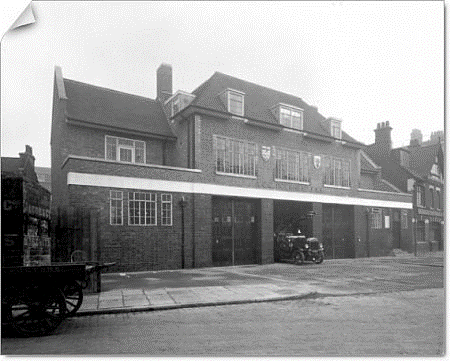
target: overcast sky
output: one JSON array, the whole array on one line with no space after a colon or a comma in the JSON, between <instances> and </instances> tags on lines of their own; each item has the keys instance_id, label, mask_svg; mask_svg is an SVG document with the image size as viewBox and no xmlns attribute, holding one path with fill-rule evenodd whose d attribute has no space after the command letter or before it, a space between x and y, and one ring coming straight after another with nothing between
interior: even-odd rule
<instances>
[{"instance_id":1,"label":"overcast sky","mask_svg":"<svg viewBox=\"0 0 450 361\"><path fill-rule=\"evenodd\" d=\"M433 130L444 130L444 3L411 1L347 2L109 2L32 2L36 23L5 33L1 45L1 156L17 157L27 144L32 145L37 166L50 166L50 140L54 65L62 66L63 77L155 99L156 69L163 61L173 66L173 90L192 91L217 71L300 97L326 117L333 116L343 120L343 130L365 144L373 143L376 123L390 121L394 147L408 144L412 128L421 128L425 141Z\"/></svg>"}]
</instances>

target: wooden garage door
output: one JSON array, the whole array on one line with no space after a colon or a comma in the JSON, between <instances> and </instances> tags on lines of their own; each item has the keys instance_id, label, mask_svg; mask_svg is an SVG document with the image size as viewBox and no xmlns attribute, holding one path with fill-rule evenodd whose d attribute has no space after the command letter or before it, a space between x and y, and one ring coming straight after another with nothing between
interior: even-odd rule
<instances>
[{"instance_id":1,"label":"wooden garage door","mask_svg":"<svg viewBox=\"0 0 450 361\"><path fill-rule=\"evenodd\" d=\"M219 266L251 264L256 262L256 207L254 203L246 200L223 198L213 198L213 232L212 257L213 265Z\"/></svg>"},{"instance_id":2,"label":"wooden garage door","mask_svg":"<svg viewBox=\"0 0 450 361\"><path fill-rule=\"evenodd\" d=\"M354 234L353 207L349 206L327 205L323 205L323 242L325 250L326 258L353 258L355 255L353 236Z\"/></svg>"}]
</instances>

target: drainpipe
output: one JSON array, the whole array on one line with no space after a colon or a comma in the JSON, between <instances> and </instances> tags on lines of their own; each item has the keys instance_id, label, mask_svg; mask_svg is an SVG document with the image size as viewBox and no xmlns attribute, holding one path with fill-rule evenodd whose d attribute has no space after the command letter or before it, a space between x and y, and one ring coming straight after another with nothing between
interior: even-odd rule
<instances>
[{"instance_id":1,"label":"drainpipe","mask_svg":"<svg viewBox=\"0 0 450 361\"><path fill-rule=\"evenodd\" d=\"M367 225L366 240L366 244L367 256L369 259L370 255L370 209L368 208L366 208L366 221Z\"/></svg>"},{"instance_id":2,"label":"drainpipe","mask_svg":"<svg viewBox=\"0 0 450 361\"><path fill-rule=\"evenodd\" d=\"M184 269L185 267L185 243L184 216L184 209L186 205L187 202L185 200L183 195L179 203L181 208L181 256L181 268Z\"/></svg>"},{"instance_id":3,"label":"drainpipe","mask_svg":"<svg viewBox=\"0 0 450 361\"><path fill-rule=\"evenodd\" d=\"M417 187L416 182L414 182L413 189L413 221L412 219L413 225L412 223L413 228L414 246L414 255L417 256ZM414 200L416 204L414 207Z\"/></svg>"}]
</instances>

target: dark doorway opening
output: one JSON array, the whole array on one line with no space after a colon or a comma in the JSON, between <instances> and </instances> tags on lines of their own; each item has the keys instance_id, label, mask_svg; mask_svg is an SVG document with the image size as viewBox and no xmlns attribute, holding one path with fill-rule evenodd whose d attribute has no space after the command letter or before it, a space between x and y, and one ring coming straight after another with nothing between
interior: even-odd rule
<instances>
[{"instance_id":1,"label":"dark doorway opening","mask_svg":"<svg viewBox=\"0 0 450 361\"><path fill-rule=\"evenodd\" d=\"M275 234L282 232L298 233L298 230L307 237L313 237L313 227L312 218L310 215L312 211L312 203L308 202L284 201L274 201L274 225L273 229Z\"/></svg>"}]
</instances>

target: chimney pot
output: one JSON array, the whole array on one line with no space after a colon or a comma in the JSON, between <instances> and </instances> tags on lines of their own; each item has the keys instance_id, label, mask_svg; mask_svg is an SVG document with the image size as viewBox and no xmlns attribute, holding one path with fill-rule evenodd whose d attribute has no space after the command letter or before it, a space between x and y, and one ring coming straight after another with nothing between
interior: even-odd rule
<instances>
[{"instance_id":1,"label":"chimney pot","mask_svg":"<svg viewBox=\"0 0 450 361\"><path fill-rule=\"evenodd\" d=\"M389 121L386 121L386 126L389 126Z\"/></svg>"},{"instance_id":2,"label":"chimney pot","mask_svg":"<svg viewBox=\"0 0 450 361\"><path fill-rule=\"evenodd\" d=\"M377 123L377 129L380 129L380 123Z\"/></svg>"}]
</instances>

